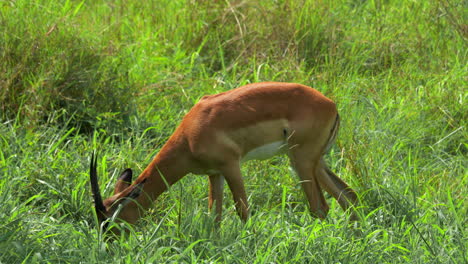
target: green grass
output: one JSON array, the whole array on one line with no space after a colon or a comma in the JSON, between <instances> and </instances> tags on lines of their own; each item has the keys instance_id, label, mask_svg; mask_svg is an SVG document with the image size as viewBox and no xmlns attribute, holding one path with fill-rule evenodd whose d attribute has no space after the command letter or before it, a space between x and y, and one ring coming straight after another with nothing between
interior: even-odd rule
<instances>
[{"instance_id":1,"label":"green grass","mask_svg":"<svg viewBox=\"0 0 468 264\"><path fill-rule=\"evenodd\" d=\"M113 262L148 263L468 263L467 219L468 211L467 135L468 60L467 7L465 1L265 1L261 0L240 2L218 1L32 1L0 1L0 263L109 263ZM345 214L330 197L331 210L326 220L321 221L310 217L298 179L292 174L285 156L262 162L249 162L242 167L253 215L246 224L240 223L227 190L221 228L215 232L214 217L207 210L207 177L191 175L183 179L157 200L155 207L127 236L110 243L104 243L97 230L88 180L89 157L93 149L99 152L98 171L104 196L109 195L120 172L128 166L140 173L172 133L183 116L202 95L216 93L257 81L299 82L316 88L338 103L342 124L337 143L327 158L331 167L357 191L361 200L361 219L351 228Z\"/></svg>"}]
</instances>

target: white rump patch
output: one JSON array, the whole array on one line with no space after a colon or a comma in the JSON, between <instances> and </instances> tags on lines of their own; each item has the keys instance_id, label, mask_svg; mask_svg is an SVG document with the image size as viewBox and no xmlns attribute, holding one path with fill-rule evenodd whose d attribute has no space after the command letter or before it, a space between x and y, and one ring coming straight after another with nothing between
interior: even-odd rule
<instances>
[{"instance_id":1,"label":"white rump patch","mask_svg":"<svg viewBox=\"0 0 468 264\"><path fill-rule=\"evenodd\" d=\"M283 141L276 141L256 148L250 151L243 157L241 161L244 162L250 160L262 160L270 158L276 155L284 153L287 148L287 142Z\"/></svg>"}]
</instances>

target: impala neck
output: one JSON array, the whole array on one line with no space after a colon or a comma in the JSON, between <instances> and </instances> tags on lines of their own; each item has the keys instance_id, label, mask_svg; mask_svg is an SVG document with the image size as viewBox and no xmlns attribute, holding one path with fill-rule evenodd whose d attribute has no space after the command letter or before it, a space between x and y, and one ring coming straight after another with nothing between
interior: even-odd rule
<instances>
[{"instance_id":1,"label":"impala neck","mask_svg":"<svg viewBox=\"0 0 468 264\"><path fill-rule=\"evenodd\" d=\"M163 147L153 160L135 181L136 184L146 179L142 193L137 200L141 206L145 209L149 208L156 199L173 184L190 172L186 169L190 167L190 157L188 157L187 145L183 143L178 144L170 143L171 138Z\"/></svg>"}]
</instances>

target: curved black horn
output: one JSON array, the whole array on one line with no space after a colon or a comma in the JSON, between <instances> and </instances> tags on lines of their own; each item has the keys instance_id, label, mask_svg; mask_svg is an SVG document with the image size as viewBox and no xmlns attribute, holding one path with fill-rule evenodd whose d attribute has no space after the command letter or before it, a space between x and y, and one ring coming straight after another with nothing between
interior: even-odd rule
<instances>
[{"instance_id":1,"label":"curved black horn","mask_svg":"<svg viewBox=\"0 0 468 264\"><path fill-rule=\"evenodd\" d=\"M106 212L106 209L103 203L98 183L97 174L97 157L93 151L91 158L90 169L90 179L92 192L97 216L99 217L101 214Z\"/></svg>"}]
</instances>

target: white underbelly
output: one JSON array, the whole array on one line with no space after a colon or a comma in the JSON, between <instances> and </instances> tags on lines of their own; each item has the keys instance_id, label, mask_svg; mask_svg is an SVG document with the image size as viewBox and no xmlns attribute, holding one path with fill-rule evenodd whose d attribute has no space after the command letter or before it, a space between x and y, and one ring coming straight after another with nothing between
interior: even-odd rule
<instances>
[{"instance_id":1,"label":"white underbelly","mask_svg":"<svg viewBox=\"0 0 468 264\"><path fill-rule=\"evenodd\" d=\"M276 155L282 154L286 152L287 147L287 143L284 141L276 141L253 149L247 153L242 157L241 162L244 162L250 160L262 160L270 158Z\"/></svg>"}]
</instances>

